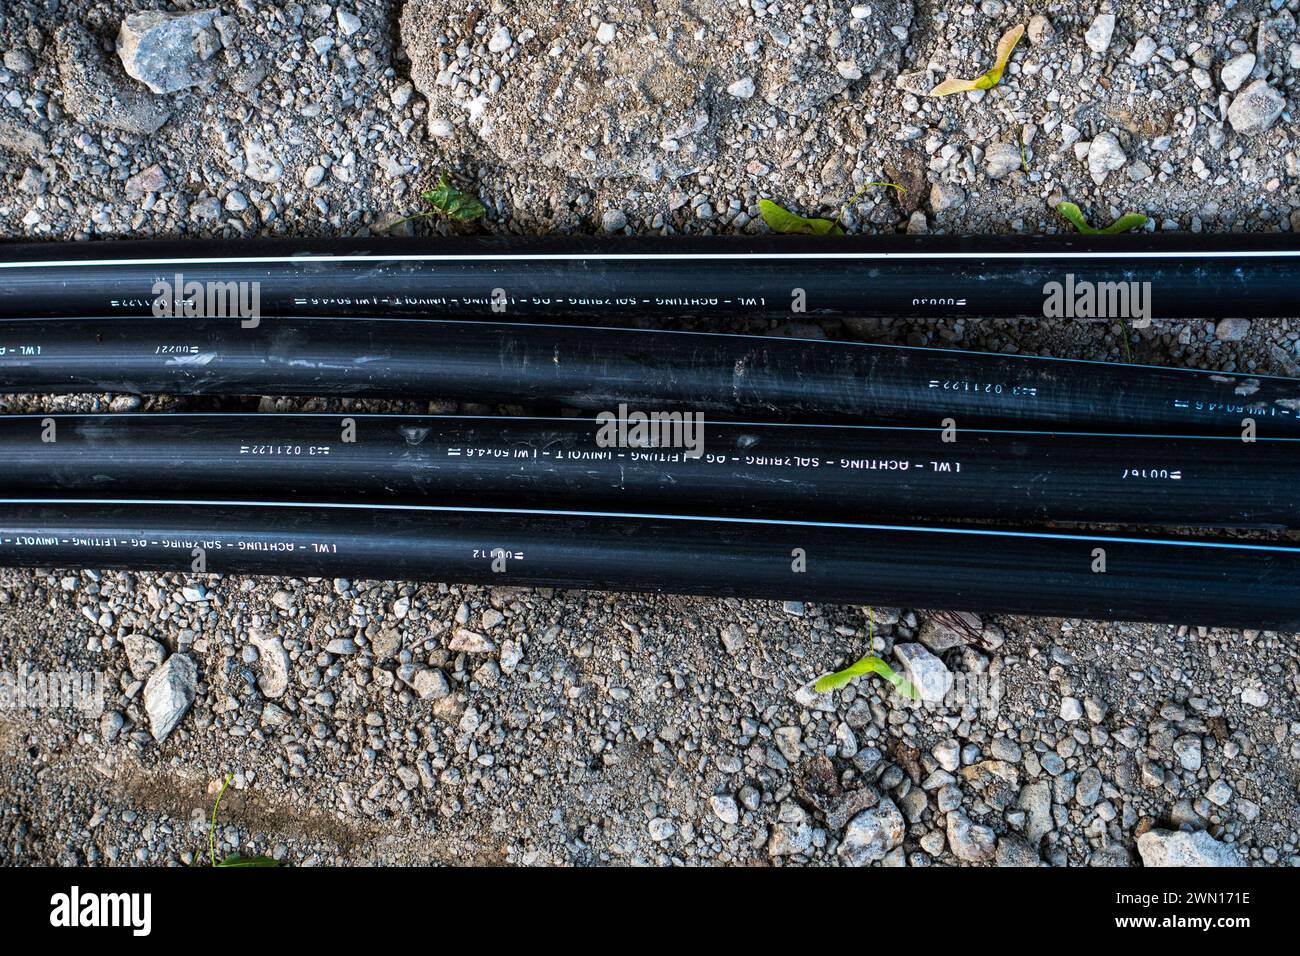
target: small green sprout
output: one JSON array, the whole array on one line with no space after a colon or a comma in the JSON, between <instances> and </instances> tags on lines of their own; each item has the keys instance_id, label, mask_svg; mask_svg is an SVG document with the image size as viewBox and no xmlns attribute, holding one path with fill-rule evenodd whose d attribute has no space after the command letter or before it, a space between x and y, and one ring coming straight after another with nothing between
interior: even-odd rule
<instances>
[{"instance_id":1,"label":"small green sprout","mask_svg":"<svg viewBox=\"0 0 1300 956\"><path fill-rule=\"evenodd\" d=\"M277 867L281 864L273 858L264 856L244 857L237 853L231 853L218 863L215 852L215 831L218 811L222 797L234 777L228 774L217 795L212 812L209 834L209 846L211 863L213 867L227 868L244 867Z\"/></svg>"},{"instance_id":2,"label":"small green sprout","mask_svg":"<svg viewBox=\"0 0 1300 956\"><path fill-rule=\"evenodd\" d=\"M1108 226L1099 229L1092 226L1087 222L1078 206L1070 201L1058 203L1056 210L1060 215L1071 223L1079 233L1086 235L1111 235L1124 233L1143 226L1150 220L1147 216L1136 213L1125 214Z\"/></svg>"},{"instance_id":3,"label":"small green sprout","mask_svg":"<svg viewBox=\"0 0 1300 956\"><path fill-rule=\"evenodd\" d=\"M438 184L433 190L422 193L420 198L432 208L398 220L394 225L414 220L441 216L453 222L465 222L480 218L486 214L486 208L477 197L458 188L450 181L447 172L442 172Z\"/></svg>"},{"instance_id":4,"label":"small green sprout","mask_svg":"<svg viewBox=\"0 0 1300 956\"><path fill-rule=\"evenodd\" d=\"M765 222L773 232L785 234L840 235L846 232L840 223L849 207L870 188L881 186L892 188L902 192L907 191L901 186L892 182L880 181L873 181L865 184L854 193L842 206L834 219L811 218L798 215L767 199L760 199L759 204L760 214Z\"/></svg>"},{"instance_id":5,"label":"small green sprout","mask_svg":"<svg viewBox=\"0 0 1300 956\"><path fill-rule=\"evenodd\" d=\"M1064 201L1056 205L1057 212L1071 223L1080 234L1089 235L1112 235L1124 233L1143 226L1149 221L1147 216L1135 213L1125 214L1109 226L1099 229L1092 226L1087 222L1078 206L1072 202ZM1126 363L1132 363L1133 357L1130 339L1132 332L1128 320L1122 316L1120 320L1122 328L1121 342Z\"/></svg>"}]
</instances>

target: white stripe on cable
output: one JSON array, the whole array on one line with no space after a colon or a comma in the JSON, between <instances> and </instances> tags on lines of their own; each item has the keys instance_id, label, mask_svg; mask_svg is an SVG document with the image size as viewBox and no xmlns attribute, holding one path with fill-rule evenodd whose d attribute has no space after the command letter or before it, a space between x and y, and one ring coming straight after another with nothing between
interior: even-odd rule
<instances>
[{"instance_id":1,"label":"white stripe on cable","mask_svg":"<svg viewBox=\"0 0 1300 956\"><path fill-rule=\"evenodd\" d=\"M507 516L655 520L671 522L837 529L855 531L894 531L963 536L1049 540L1079 543L1101 542L1276 553L1300 554L1300 547L1263 542L1209 541L1193 539L1127 537L1094 533L1072 533L1008 530L991 527L902 525L735 516L667 514L656 513L410 504L405 503L297 502L226 499L106 498L62 498L14 497L0 499L0 505L50 505L168 506L283 509L307 513L314 509L366 512L466 513ZM202 529L195 531L176 527L175 532L182 534L284 534L291 530L267 532L251 530L245 532ZM114 532L100 528L85 532L128 535L130 531ZM124 527L130 527L130 519L114 519Z\"/></svg>"}]
</instances>

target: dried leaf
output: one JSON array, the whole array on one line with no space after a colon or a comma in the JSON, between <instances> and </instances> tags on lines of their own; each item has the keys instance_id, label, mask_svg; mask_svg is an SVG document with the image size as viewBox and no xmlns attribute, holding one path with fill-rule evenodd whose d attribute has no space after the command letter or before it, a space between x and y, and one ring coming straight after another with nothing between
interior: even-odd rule
<instances>
[{"instance_id":1,"label":"dried leaf","mask_svg":"<svg viewBox=\"0 0 1300 956\"><path fill-rule=\"evenodd\" d=\"M930 91L929 95L939 97L979 89L978 80L964 80L950 77L941 82Z\"/></svg>"},{"instance_id":2,"label":"dried leaf","mask_svg":"<svg viewBox=\"0 0 1300 956\"><path fill-rule=\"evenodd\" d=\"M1025 32L1025 24L1020 24L1007 31L998 41L993 67L972 81L953 78L946 79L931 90L929 96L944 96L960 92L991 89L999 83L1012 53Z\"/></svg>"}]
</instances>

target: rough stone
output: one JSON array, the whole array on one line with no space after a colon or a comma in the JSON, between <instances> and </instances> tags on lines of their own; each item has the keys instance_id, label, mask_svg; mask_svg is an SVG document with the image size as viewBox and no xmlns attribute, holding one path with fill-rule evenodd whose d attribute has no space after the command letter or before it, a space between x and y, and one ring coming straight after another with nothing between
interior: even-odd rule
<instances>
[{"instance_id":1,"label":"rough stone","mask_svg":"<svg viewBox=\"0 0 1300 956\"><path fill-rule=\"evenodd\" d=\"M1109 132L1101 132L1089 144L1087 155L1087 163L1090 176L1097 185L1104 183L1109 173L1126 166L1127 158L1116 136Z\"/></svg>"},{"instance_id":2,"label":"rough stone","mask_svg":"<svg viewBox=\"0 0 1300 956\"><path fill-rule=\"evenodd\" d=\"M806 813L798 804L792 801L786 801L780 808L777 822L773 827L769 838L768 853L772 857L800 855L805 854L812 848L813 829Z\"/></svg>"},{"instance_id":3,"label":"rough stone","mask_svg":"<svg viewBox=\"0 0 1300 956\"><path fill-rule=\"evenodd\" d=\"M890 850L900 845L904 836L906 825L902 814L890 799L882 799L878 805L855 816L848 824L837 852L841 860L852 866L862 866L885 859Z\"/></svg>"},{"instance_id":4,"label":"rough stone","mask_svg":"<svg viewBox=\"0 0 1300 956\"><path fill-rule=\"evenodd\" d=\"M1002 179L1014 171L1022 167L1022 157L1018 146L1007 142L995 142L988 147L985 153L984 163L987 175L993 179Z\"/></svg>"},{"instance_id":5,"label":"rough stone","mask_svg":"<svg viewBox=\"0 0 1300 956\"><path fill-rule=\"evenodd\" d=\"M1282 114L1286 106L1285 97L1263 80L1256 80L1239 93L1233 100L1227 112L1227 119L1237 133L1244 136L1252 136L1267 131Z\"/></svg>"},{"instance_id":6,"label":"rough stone","mask_svg":"<svg viewBox=\"0 0 1300 956\"><path fill-rule=\"evenodd\" d=\"M259 690L268 698L277 699L283 697L288 690L290 671L290 658L278 637L258 634L249 634L249 641L257 648L261 672L258 682Z\"/></svg>"},{"instance_id":7,"label":"rough stone","mask_svg":"<svg viewBox=\"0 0 1300 956\"><path fill-rule=\"evenodd\" d=\"M1101 55L1107 51L1111 43L1116 23L1116 16L1112 14L1099 14L1093 20L1085 33L1085 41L1090 50Z\"/></svg>"},{"instance_id":8,"label":"rough stone","mask_svg":"<svg viewBox=\"0 0 1300 956\"><path fill-rule=\"evenodd\" d=\"M144 687L144 703L150 721L151 733L156 741L162 742L170 735L192 705L196 694L198 671L196 663L185 654L175 653L151 674Z\"/></svg>"},{"instance_id":9,"label":"rough stone","mask_svg":"<svg viewBox=\"0 0 1300 956\"><path fill-rule=\"evenodd\" d=\"M200 34L211 30L217 10L207 9L181 13L151 11L129 14L122 23L117 38L117 52L127 73L157 94L172 93L210 80L213 72L201 51Z\"/></svg>"},{"instance_id":10,"label":"rough stone","mask_svg":"<svg viewBox=\"0 0 1300 956\"><path fill-rule=\"evenodd\" d=\"M989 827L973 823L964 813L955 811L949 813L947 817L946 834L949 847L955 856L964 862L977 863L987 862L993 859L996 851L996 834Z\"/></svg>"},{"instance_id":11,"label":"rough stone","mask_svg":"<svg viewBox=\"0 0 1300 956\"><path fill-rule=\"evenodd\" d=\"M1046 781L1036 781L1023 786L1016 805L1026 813L1025 835L1031 845L1037 847L1044 836L1054 828L1051 807L1051 785Z\"/></svg>"},{"instance_id":12,"label":"rough stone","mask_svg":"<svg viewBox=\"0 0 1300 956\"><path fill-rule=\"evenodd\" d=\"M1256 57L1254 53L1248 51L1240 54L1230 59L1223 65L1220 75L1221 81L1227 91L1236 92L1250 75L1256 65Z\"/></svg>"},{"instance_id":13,"label":"rough stone","mask_svg":"<svg viewBox=\"0 0 1300 956\"><path fill-rule=\"evenodd\" d=\"M998 838L995 855L996 865L1000 867L1037 867L1043 865L1038 853L1025 839L1014 834L1008 834Z\"/></svg>"},{"instance_id":14,"label":"rough stone","mask_svg":"<svg viewBox=\"0 0 1300 956\"><path fill-rule=\"evenodd\" d=\"M125 637L123 643L131 673L138 680L145 680L166 658L166 649L161 643L145 636L132 634Z\"/></svg>"},{"instance_id":15,"label":"rough stone","mask_svg":"<svg viewBox=\"0 0 1300 956\"><path fill-rule=\"evenodd\" d=\"M1235 847L1218 841L1204 830L1194 832L1151 829L1137 837L1137 845L1143 864L1148 867L1237 867L1245 865Z\"/></svg>"},{"instance_id":16,"label":"rough stone","mask_svg":"<svg viewBox=\"0 0 1300 956\"><path fill-rule=\"evenodd\" d=\"M954 680L953 676L944 663L923 646L916 643L895 644L894 652L901 665L905 675L912 684L922 700L940 702L952 687Z\"/></svg>"}]
</instances>

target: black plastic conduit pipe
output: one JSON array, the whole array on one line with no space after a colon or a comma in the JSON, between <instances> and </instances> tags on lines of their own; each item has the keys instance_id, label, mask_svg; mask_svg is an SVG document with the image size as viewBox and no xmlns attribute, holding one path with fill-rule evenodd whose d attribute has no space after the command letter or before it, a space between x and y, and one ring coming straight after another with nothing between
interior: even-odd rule
<instances>
[{"instance_id":1,"label":"black plastic conduit pipe","mask_svg":"<svg viewBox=\"0 0 1300 956\"><path fill-rule=\"evenodd\" d=\"M454 583L582 588L965 609L973 611L1300 630L1300 549L1280 545L882 525L681 518L646 515L331 505L253 506L211 501L53 502L0 502L0 566L65 567L446 581Z\"/></svg>"},{"instance_id":2,"label":"black plastic conduit pipe","mask_svg":"<svg viewBox=\"0 0 1300 956\"><path fill-rule=\"evenodd\" d=\"M961 426L1010 423L1025 427L1064 424L1076 430L1240 433L1245 416L1255 420L1259 434L1300 435L1300 379L945 350L742 335L440 320L263 319L256 328L244 328L234 319L175 320L103 318L0 322L0 392L167 392L187 394L293 394L433 399L616 411L620 402L642 410L677 408L713 415L822 421L832 419L936 425L949 416Z\"/></svg>"},{"instance_id":3,"label":"black plastic conduit pipe","mask_svg":"<svg viewBox=\"0 0 1300 956\"><path fill-rule=\"evenodd\" d=\"M669 447L610 447L620 436L617 422L591 419L291 414L128 414L0 416L0 496L226 497L250 500L418 503L601 509L866 521L886 517L926 520L1057 521L1232 527L1300 528L1300 438L1253 441L1224 438L964 430L955 442L944 442L942 429L703 422L679 433L700 455ZM635 423L628 424L622 440L636 440Z\"/></svg>"},{"instance_id":4,"label":"black plastic conduit pipe","mask_svg":"<svg viewBox=\"0 0 1300 956\"><path fill-rule=\"evenodd\" d=\"M1161 235L1017 237L791 236L698 238L472 237L427 239L157 240L0 246L0 316L151 315L161 282L199 283L256 283L262 315L475 315L501 319L493 305L514 316L593 315L611 321L621 315L866 316L1042 316L1054 283L1061 284L1060 318L1085 318L1087 288L1107 299L1107 313L1094 319L1299 315L1300 246L1287 234ZM1117 314L1119 287L1096 288L1106 281L1143 296L1142 313Z\"/></svg>"}]
</instances>

